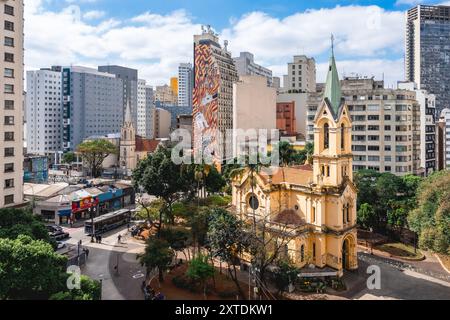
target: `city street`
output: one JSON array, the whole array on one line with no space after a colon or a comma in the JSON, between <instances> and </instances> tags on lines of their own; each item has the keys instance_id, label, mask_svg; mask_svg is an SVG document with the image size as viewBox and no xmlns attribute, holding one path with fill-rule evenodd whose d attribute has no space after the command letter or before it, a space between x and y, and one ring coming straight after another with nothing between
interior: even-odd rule
<instances>
[{"instance_id":1,"label":"city street","mask_svg":"<svg viewBox=\"0 0 450 320\"><path fill-rule=\"evenodd\" d=\"M389 263L388 260L364 254L359 254L359 269L358 273L347 273L345 276L346 282L351 283L351 289L342 296L352 299L359 299L363 300L370 299L392 299L423 300L427 299L436 300L446 300L450 299L450 282L446 281L407 269L402 268L393 263ZM366 282L370 274L366 273L367 269L371 265L376 265L380 267L381 275L381 289L368 290Z\"/></svg>"},{"instance_id":2,"label":"city street","mask_svg":"<svg viewBox=\"0 0 450 320\"><path fill-rule=\"evenodd\" d=\"M145 268L141 266L136 257L138 253L143 252L145 245L133 239L124 236L127 232L127 228L123 227L104 234L101 244L90 242L90 237L85 235L84 228L65 228L65 231L70 233L71 237L66 242L75 246L82 239L82 247L89 248L89 256L86 264L82 268L82 273L87 275L94 279L102 281L102 299L107 300L143 300L143 295L141 288L141 284L145 277ZM117 237L120 233L123 237L119 245ZM118 272L114 269L118 264Z\"/></svg>"}]
</instances>

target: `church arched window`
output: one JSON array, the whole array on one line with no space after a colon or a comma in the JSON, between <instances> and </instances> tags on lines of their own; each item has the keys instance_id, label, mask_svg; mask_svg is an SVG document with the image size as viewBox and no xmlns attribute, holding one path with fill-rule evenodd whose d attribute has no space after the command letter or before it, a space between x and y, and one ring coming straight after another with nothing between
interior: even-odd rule
<instances>
[{"instance_id":1,"label":"church arched window","mask_svg":"<svg viewBox=\"0 0 450 320\"><path fill-rule=\"evenodd\" d=\"M304 257L305 259L304 254L304 250L305 248L303 244L301 245L300 254L301 258L301 262L304 262Z\"/></svg>"},{"instance_id":2,"label":"church arched window","mask_svg":"<svg viewBox=\"0 0 450 320\"><path fill-rule=\"evenodd\" d=\"M345 125L343 124L341 124L341 149L344 150L345 148Z\"/></svg>"},{"instance_id":3,"label":"church arched window","mask_svg":"<svg viewBox=\"0 0 450 320\"><path fill-rule=\"evenodd\" d=\"M329 147L329 127L328 123L325 123L324 126L324 149L328 149Z\"/></svg>"}]
</instances>

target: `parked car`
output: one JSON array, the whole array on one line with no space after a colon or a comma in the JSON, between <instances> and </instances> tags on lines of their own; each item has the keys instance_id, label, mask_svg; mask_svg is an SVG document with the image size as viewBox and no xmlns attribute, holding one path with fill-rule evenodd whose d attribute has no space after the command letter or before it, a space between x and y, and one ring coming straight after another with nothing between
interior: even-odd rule
<instances>
[{"instance_id":1,"label":"parked car","mask_svg":"<svg viewBox=\"0 0 450 320\"><path fill-rule=\"evenodd\" d=\"M58 250L62 249L66 247L66 243L59 241L57 241L57 250Z\"/></svg>"},{"instance_id":2,"label":"parked car","mask_svg":"<svg viewBox=\"0 0 450 320\"><path fill-rule=\"evenodd\" d=\"M52 225L47 225L47 229L51 238L55 240L60 240L65 239L70 237L69 233L63 231L63 230L60 226Z\"/></svg>"}]
</instances>

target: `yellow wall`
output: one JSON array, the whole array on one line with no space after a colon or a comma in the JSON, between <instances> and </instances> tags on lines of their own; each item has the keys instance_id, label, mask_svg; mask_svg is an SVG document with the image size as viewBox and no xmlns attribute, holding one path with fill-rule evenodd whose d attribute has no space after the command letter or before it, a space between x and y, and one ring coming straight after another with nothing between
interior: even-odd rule
<instances>
[{"instance_id":1,"label":"yellow wall","mask_svg":"<svg viewBox=\"0 0 450 320\"><path fill-rule=\"evenodd\" d=\"M178 78L176 77L172 77L170 80L170 86L173 92L173 94L177 96L178 94Z\"/></svg>"}]
</instances>

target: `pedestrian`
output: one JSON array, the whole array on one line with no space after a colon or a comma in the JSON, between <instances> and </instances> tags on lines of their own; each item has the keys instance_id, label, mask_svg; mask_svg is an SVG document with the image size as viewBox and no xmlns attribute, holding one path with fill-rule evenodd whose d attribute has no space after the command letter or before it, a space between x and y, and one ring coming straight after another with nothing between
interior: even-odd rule
<instances>
[{"instance_id":1,"label":"pedestrian","mask_svg":"<svg viewBox=\"0 0 450 320\"><path fill-rule=\"evenodd\" d=\"M121 239L122 237L119 233L118 238L118 243L121 243Z\"/></svg>"},{"instance_id":2,"label":"pedestrian","mask_svg":"<svg viewBox=\"0 0 450 320\"><path fill-rule=\"evenodd\" d=\"M99 236L97 235L95 235L95 239L96 243L99 243Z\"/></svg>"},{"instance_id":3,"label":"pedestrian","mask_svg":"<svg viewBox=\"0 0 450 320\"><path fill-rule=\"evenodd\" d=\"M89 249L87 248L83 249L85 250L86 258L87 261L89 254Z\"/></svg>"},{"instance_id":4,"label":"pedestrian","mask_svg":"<svg viewBox=\"0 0 450 320\"><path fill-rule=\"evenodd\" d=\"M101 245L102 241L102 237L103 236L99 235L99 242Z\"/></svg>"}]
</instances>

